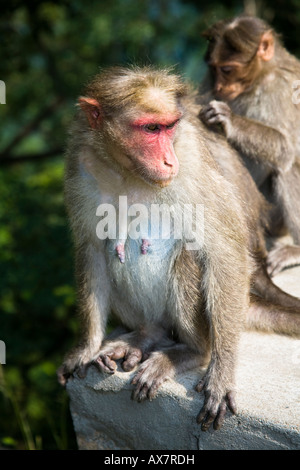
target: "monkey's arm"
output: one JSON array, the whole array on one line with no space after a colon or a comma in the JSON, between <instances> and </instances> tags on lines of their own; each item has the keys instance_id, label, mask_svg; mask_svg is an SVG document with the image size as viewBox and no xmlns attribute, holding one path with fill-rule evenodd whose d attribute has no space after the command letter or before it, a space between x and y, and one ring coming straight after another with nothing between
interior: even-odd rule
<instances>
[{"instance_id":1,"label":"monkey's arm","mask_svg":"<svg viewBox=\"0 0 300 470\"><path fill-rule=\"evenodd\" d=\"M272 169L279 170L284 172L290 170L295 158L295 154L285 135L279 131L262 123L234 114L226 103L214 100L202 108L200 115L201 120L209 126L221 124L227 139L233 146L247 156L267 165Z\"/></svg>"},{"instance_id":2,"label":"monkey's arm","mask_svg":"<svg viewBox=\"0 0 300 470\"><path fill-rule=\"evenodd\" d=\"M78 289L78 304L81 323L79 344L68 353L57 373L59 382L64 385L71 374L75 371L84 376L86 368L91 362L97 358L105 332L107 318L110 308L109 297L110 287L106 273L106 264L104 255L97 246L87 241L76 250L76 273Z\"/></svg>"}]
</instances>

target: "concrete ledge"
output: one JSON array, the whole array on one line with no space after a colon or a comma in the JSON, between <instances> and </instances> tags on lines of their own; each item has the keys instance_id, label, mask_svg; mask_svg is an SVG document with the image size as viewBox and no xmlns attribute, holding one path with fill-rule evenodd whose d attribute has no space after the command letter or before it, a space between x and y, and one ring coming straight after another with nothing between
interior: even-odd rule
<instances>
[{"instance_id":1,"label":"concrete ledge","mask_svg":"<svg viewBox=\"0 0 300 470\"><path fill-rule=\"evenodd\" d=\"M80 449L98 449L115 450L119 449L142 450L189 450L228 449L251 450L300 449L300 340L277 335L270 335L246 332L241 338L237 371L237 401L239 412L238 416L228 416L222 429L218 431L202 432L196 422L196 417L202 405L203 397L193 389L199 378L199 371L193 371L180 375L176 381L168 381L161 388L156 399L151 402L137 403L130 399L132 387L129 382L134 374L118 371L112 376L103 375L91 366L85 379L73 378L67 385L75 431ZM276 278L276 283L295 295L300 296L300 267L281 272Z\"/></svg>"}]
</instances>

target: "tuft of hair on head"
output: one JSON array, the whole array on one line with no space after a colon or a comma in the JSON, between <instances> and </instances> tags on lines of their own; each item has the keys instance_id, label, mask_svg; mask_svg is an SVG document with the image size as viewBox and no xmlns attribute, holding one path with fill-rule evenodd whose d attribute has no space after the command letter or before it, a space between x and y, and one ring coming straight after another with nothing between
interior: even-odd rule
<instances>
[{"instance_id":1,"label":"tuft of hair on head","mask_svg":"<svg viewBox=\"0 0 300 470\"><path fill-rule=\"evenodd\" d=\"M207 40L213 44L215 58L220 61L225 61L232 57L235 53L241 61L247 63L253 58L257 51L258 46L264 33L271 32L275 38L279 37L273 30L268 23L261 19L253 16L241 15L240 16L230 19L220 21L216 23L211 27L204 31L203 35ZM210 54L208 50L208 58L210 58Z\"/></svg>"},{"instance_id":2,"label":"tuft of hair on head","mask_svg":"<svg viewBox=\"0 0 300 470\"><path fill-rule=\"evenodd\" d=\"M179 75L174 73L172 68L157 69L151 66L142 66L120 67L114 66L103 70L93 78L84 91L84 95L97 100L101 105L102 111L107 115L118 111L134 104L144 104L145 98L145 93L150 90L159 90L167 96L177 99L187 94L188 88Z\"/></svg>"}]
</instances>

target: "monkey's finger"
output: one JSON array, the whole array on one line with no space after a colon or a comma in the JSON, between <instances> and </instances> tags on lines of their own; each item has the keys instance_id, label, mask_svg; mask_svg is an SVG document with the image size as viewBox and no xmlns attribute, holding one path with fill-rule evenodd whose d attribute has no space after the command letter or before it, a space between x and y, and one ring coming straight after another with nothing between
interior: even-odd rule
<instances>
[{"instance_id":1,"label":"monkey's finger","mask_svg":"<svg viewBox=\"0 0 300 470\"><path fill-rule=\"evenodd\" d=\"M270 277L273 277L280 272L283 268L281 268L280 264L274 265L273 265L270 263L268 263L267 266L267 271Z\"/></svg>"},{"instance_id":2,"label":"monkey's finger","mask_svg":"<svg viewBox=\"0 0 300 470\"><path fill-rule=\"evenodd\" d=\"M144 368L141 367L131 381L132 386L133 385L136 385L140 379L142 375L144 372Z\"/></svg>"},{"instance_id":3,"label":"monkey's finger","mask_svg":"<svg viewBox=\"0 0 300 470\"><path fill-rule=\"evenodd\" d=\"M210 124L222 124L224 121L224 116L219 113L207 119L207 123Z\"/></svg>"},{"instance_id":4,"label":"monkey's finger","mask_svg":"<svg viewBox=\"0 0 300 470\"><path fill-rule=\"evenodd\" d=\"M100 355L93 363L102 371L110 374L114 373L117 367L116 363L109 358L109 356L104 355Z\"/></svg>"},{"instance_id":5,"label":"monkey's finger","mask_svg":"<svg viewBox=\"0 0 300 470\"><path fill-rule=\"evenodd\" d=\"M201 424L202 422L205 418L207 414L208 410L207 406L204 403L204 405L201 409L197 417L197 419L196 419L198 424Z\"/></svg>"},{"instance_id":6,"label":"monkey's finger","mask_svg":"<svg viewBox=\"0 0 300 470\"><path fill-rule=\"evenodd\" d=\"M213 403L213 400L209 392L205 392L205 398L204 403L197 417L197 421L199 425L204 419L209 412L212 407ZM200 384L201 385L202 380L198 385Z\"/></svg>"},{"instance_id":7,"label":"monkey's finger","mask_svg":"<svg viewBox=\"0 0 300 470\"><path fill-rule=\"evenodd\" d=\"M141 362L145 362L150 356L151 352L149 351L145 352L143 352Z\"/></svg>"},{"instance_id":8,"label":"monkey's finger","mask_svg":"<svg viewBox=\"0 0 300 470\"><path fill-rule=\"evenodd\" d=\"M211 105L209 104L202 106L201 111L200 109L199 116L202 117L211 107Z\"/></svg>"},{"instance_id":9,"label":"monkey's finger","mask_svg":"<svg viewBox=\"0 0 300 470\"><path fill-rule=\"evenodd\" d=\"M235 392L232 391L227 393L227 404L229 409L233 414L237 414L237 407L235 399Z\"/></svg>"},{"instance_id":10,"label":"monkey's finger","mask_svg":"<svg viewBox=\"0 0 300 470\"><path fill-rule=\"evenodd\" d=\"M267 260L267 271L271 278L277 274L290 264L280 257L280 250L279 252L274 250L274 251L269 253Z\"/></svg>"},{"instance_id":11,"label":"monkey's finger","mask_svg":"<svg viewBox=\"0 0 300 470\"><path fill-rule=\"evenodd\" d=\"M138 349L133 349L129 351L129 352L125 357L125 358L122 364L122 367L124 371L131 371L137 364L141 362L142 356L142 351Z\"/></svg>"},{"instance_id":12,"label":"monkey's finger","mask_svg":"<svg viewBox=\"0 0 300 470\"><path fill-rule=\"evenodd\" d=\"M227 406L225 401L222 401L222 402L219 407L219 412L214 422L213 428L216 430L220 429L223 424L227 410Z\"/></svg>"},{"instance_id":13,"label":"monkey's finger","mask_svg":"<svg viewBox=\"0 0 300 470\"><path fill-rule=\"evenodd\" d=\"M127 349L123 346L117 346L111 351L106 353L105 356L106 356L114 360L117 360L125 357L126 355Z\"/></svg>"},{"instance_id":14,"label":"monkey's finger","mask_svg":"<svg viewBox=\"0 0 300 470\"><path fill-rule=\"evenodd\" d=\"M148 397L150 401L156 397L157 393L158 390L160 386L164 381L164 379L160 378L155 380L154 380L150 388L149 389L148 393Z\"/></svg>"},{"instance_id":15,"label":"monkey's finger","mask_svg":"<svg viewBox=\"0 0 300 470\"><path fill-rule=\"evenodd\" d=\"M147 389L148 391L147 384L144 382L138 382L136 387L133 391L131 397L133 400L140 402L147 397Z\"/></svg>"},{"instance_id":16,"label":"monkey's finger","mask_svg":"<svg viewBox=\"0 0 300 470\"><path fill-rule=\"evenodd\" d=\"M201 429L203 431L207 431L217 416L219 407L218 403L211 397L210 397L207 402L206 406L205 407L205 415L201 421L202 422ZM200 413L201 415L201 410Z\"/></svg>"},{"instance_id":17,"label":"monkey's finger","mask_svg":"<svg viewBox=\"0 0 300 470\"><path fill-rule=\"evenodd\" d=\"M201 426L201 430L205 432L209 429L211 425L214 421L216 416L209 413L208 413L206 417L202 422Z\"/></svg>"},{"instance_id":18,"label":"monkey's finger","mask_svg":"<svg viewBox=\"0 0 300 470\"><path fill-rule=\"evenodd\" d=\"M71 374L67 369L65 366L61 366L57 371L57 377L58 381L62 386L66 386L66 384L71 375Z\"/></svg>"},{"instance_id":19,"label":"monkey's finger","mask_svg":"<svg viewBox=\"0 0 300 470\"><path fill-rule=\"evenodd\" d=\"M79 367L76 371L76 372L78 376L78 377L82 379L86 377L87 370L90 364L84 364L83 366Z\"/></svg>"},{"instance_id":20,"label":"monkey's finger","mask_svg":"<svg viewBox=\"0 0 300 470\"><path fill-rule=\"evenodd\" d=\"M195 388L197 392L201 392L203 390L205 383L205 379L201 379L203 380L200 380L198 384L197 384Z\"/></svg>"},{"instance_id":21,"label":"monkey's finger","mask_svg":"<svg viewBox=\"0 0 300 470\"><path fill-rule=\"evenodd\" d=\"M213 124L218 123L220 122L217 116L214 116L208 119L207 120L206 122L209 124Z\"/></svg>"},{"instance_id":22,"label":"monkey's finger","mask_svg":"<svg viewBox=\"0 0 300 470\"><path fill-rule=\"evenodd\" d=\"M104 364L110 371L114 372L116 370L117 366L116 362L109 357L111 356L106 355L102 357L102 360Z\"/></svg>"},{"instance_id":23,"label":"monkey's finger","mask_svg":"<svg viewBox=\"0 0 300 470\"><path fill-rule=\"evenodd\" d=\"M146 382L141 388L137 396L137 401L140 402L145 401L148 397L149 386Z\"/></svg>"},{"instance_id":24,"label":"monkey's finger","mask_svg":"<svg viewBox=\"0 0 300 470\"><path fill-rule=\"evenodd\" d=\"M205 118L208 119L217 115L219 113L212 107L208 109L207 109L204 114Z\"/></svg>"}]
</instances>

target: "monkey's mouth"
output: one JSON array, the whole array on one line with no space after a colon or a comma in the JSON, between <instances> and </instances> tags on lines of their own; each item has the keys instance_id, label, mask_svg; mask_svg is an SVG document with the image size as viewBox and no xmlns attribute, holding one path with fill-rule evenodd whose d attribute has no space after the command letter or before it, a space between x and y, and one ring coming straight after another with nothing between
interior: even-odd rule
<instances>
[{"instance_id":1,"label":"monkey's mouth","mask_svg":"<svg viewBox=\"0 0 300 470\"><path fill-rule=\"evenodd\" d=\"M156 166L155 165L146 167L145 165L141 165L141 163L136 161L134 158L130 157L130 160L132 164L132 170L135 176L139 177L147 183L153 186L160 187L165 187L169 185L173 180L177 176L179 169L178 167L171 167L165 164L163 164Z\"/></svg>"},{"instance_id":2,"label":"monkey's mouth","mask_svg":"<svg viewBox=\"0 0 300 470\"><path fill-rule=\"evenodd\" d=\"M163 188L169 186L176 176L176 174L173 174L167 177L163 177L156 174L153 175L147 174L144 172L140 174L140 175L145 182L152 186L159 187Z\"/></svg>"}]
</instances>

